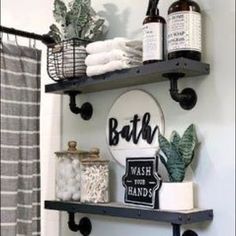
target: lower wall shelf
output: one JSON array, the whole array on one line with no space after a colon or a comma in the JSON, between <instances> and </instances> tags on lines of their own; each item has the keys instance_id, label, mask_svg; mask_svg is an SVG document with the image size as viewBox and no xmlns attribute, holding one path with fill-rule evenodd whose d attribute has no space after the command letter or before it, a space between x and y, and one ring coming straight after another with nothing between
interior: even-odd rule
<instances>
[{"instance_id":1,"label":"lower wall shelf","mask_svg":"<svg viewBox=\"0 0 236 236\"><path fill-rule=\"evenodd\" d=\"M85 204L77 202L48 201L45 201L45 208L52 210L65 211L71 214L77 213L81 213L96 214L110 216L127 218L138 219L153 221L164 222L173 224L173 236L180 236L180 226L184 224L189 224L206 221L211 221L213 218L213 210L209 209L194 209L190 211L171 211L155 210L142 207L129 206L122 204L117 203L101 204ZM185 236L189 235L185 233Z\"/></svg>"}]
</instances>

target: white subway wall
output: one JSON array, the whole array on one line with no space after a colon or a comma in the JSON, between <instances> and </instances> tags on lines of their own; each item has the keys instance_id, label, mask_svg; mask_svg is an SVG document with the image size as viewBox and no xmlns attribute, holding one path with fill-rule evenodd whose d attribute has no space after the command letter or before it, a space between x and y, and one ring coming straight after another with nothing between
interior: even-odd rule
<instances>
[{"instance_id":1,"label":"white subway wall","mask_svg":"<svg viewBox=\"0 0 236 236\"><path fill-rule=\"evenodd\" d=\"M41 169L41 213L42 219L41 223L43 236L54 236L59 235L59 212L44 210L44 201L47 199L54 199L54 174L55 170L54 166L54 151L60 150L61 130L61 97L57 95L46 94L44 91L44 85L48 83L54 82L48 77L46 69L46 47L42 43L37 41L36 44L37 48L42 50L41 82L41 94L40 127L40 147ZM42 0L38 1L24 0L19 1L13 0L1 0L1 10L0 14L1 18L1 25L35 33L42 34L47 33L50 25L53 20L52 14L53 4L53 0ZM29 40L24 38L17 37L17 41L21 45L29 46ZM16 37L9 35L11 41L14 43ZM4 41L7 41L7 37L4 33L3 37Z\"/></svg>"},{"instance_id":2,"label":"white subway wall","mask_svg":"<svg viewBox=\"0 0 236 236\"><path fill-rule=\"evenodd\" d=\"M211 63L211 72L209 76L182 79L179 84L180 89L190 86L195 89L198 95L198 103L192 111L184 111L169 96L169 82L165 82L135 87L151 93L161 104L166 119L166 131L167 137L173 129L182 133L191 122L196 124L198 136L201 143L199 154L193 164L192 177L197 186L196 199L197 206L203 208L213 208L215 216L213 222L193 225L185 227L194 229L202 236L219 236L223 235L234 236L235 208L235 154L234 150L235 140L234 132L235 128L235 105L234 101L235 95L235 75L234 71L235 59L234 51L235 31L235 13L234 0L225 1L215 0L198 0L203 13L203 61ZM62 122L63 142L65 148L68 140L73 139L77 140L81 148L88 149L93 146L101 147L102 156L111 160L111 193L113 201L123 201L123 188L121 184L121 178L125 170L114 162L109 152L105 139L106 121L109 110L116 98L130 88L114 90L82 95L77 97L78 106L87 101L91 102L94 108L93 118L89 121L82 121L78 115L72 114L68 109L68 97L63 97L63 118ZM146 11L148 1L139 0L133 1L121 0L117 1L111 0L93 0L92 4L95 10L106 16L111 26L107 38L118 36L133 38L141 38L141 27ZM93 227L91 236L118 236L122 235L137 236L172 235L171 225L160 223L90 215ZM67 223L67 214L63 214L61 221L61 236L79 235L68 230ZM173 1L160 1L160 14L166 17L168 7ZM78 222L82 215L77 215Z\"/></svg>"}]
</instances>

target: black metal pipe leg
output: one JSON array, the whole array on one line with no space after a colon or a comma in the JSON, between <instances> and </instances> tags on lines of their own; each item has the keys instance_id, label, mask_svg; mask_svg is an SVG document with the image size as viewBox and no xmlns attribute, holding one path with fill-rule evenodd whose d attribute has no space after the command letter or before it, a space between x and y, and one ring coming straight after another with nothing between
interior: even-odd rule
<instances>
[{"instance_id":1,"label":"black metal pipe leg","mask_svg":"<svg viewBox=\"0 0 236 236\"><path fill-rule=\"evenodd\" d=\"M180 232L181 234L180 230L181 231L180 229L181 225L177 224L172 224L173 234L173 236L181 236Z\"/></svg>"},{"instance_id":2,"label":"black metal pipe leg","mask_svg":"<svg viewBox=\"0 0 236 236\"><path fill-rule=\"evenodd\" d=\"M190 110L191 109L196 105L197 99L197 95L195 91L191 88L186 88L179 92L178 87L178 82L179 78L181 78L185 76L185 74L183 73L167 73L163 74L163 77L169 78L170 82L170 94L173 100L179 103L182 108L186 110Z\"/></svg>"},{"instance_id":3,"label":"black metal pipe leg","mask_svg":"<svg viewBox=\"0 0 236 236\"><path fill-rule=\"evenodd\" d=\"M90 220L88 219L90 218L84 217L80 220L79 224L76 224L75 221L75 213L68 212L69 216L68 226L71 231L75 232L80 231L80 233L84 236L89 236L91 232L92 228L92 225Z\"/></svg>"},{"instance_id":4,"label":"black metal pipe leg","mask_svg":"<svg viewBox=\"0 0 236 236\"><path fill-rule=\"evenodd\" d=\"M179 93L178 88L178 78L176 77L170 77L170 92L172 99L179 103L182 108L186 110L189 110L193 108L196 104L197 100L197 96L195 91L191 88L186 88Z\"/></svg>"},{"instance_id":5,"label":"black metal pipe leg","mask_svg":"<svg viewBox=\"0 0 236 236\"><path fill-rule=\"evenodd\" d=\"M191 230L186 230L183 234L182 236L197 236L199 235L195 232Z\"/></svg>"},{"instance_id":6,"label":"black metal pipe leg","mask_svg":"<svg viewBox=\"0 0 236 236\"><path fill-rule=\"evenodd\" d=\"M69 106L72 113L76 114L80 114L82 119L87 120L89 120L92 116L93 112L93 108L91 104L87 102L82 105L81 107L77 107L76 102L76 95L80 93L75 91L71 91L66 93L70 96L70 99Z\"/></svg>"}]
</instances>

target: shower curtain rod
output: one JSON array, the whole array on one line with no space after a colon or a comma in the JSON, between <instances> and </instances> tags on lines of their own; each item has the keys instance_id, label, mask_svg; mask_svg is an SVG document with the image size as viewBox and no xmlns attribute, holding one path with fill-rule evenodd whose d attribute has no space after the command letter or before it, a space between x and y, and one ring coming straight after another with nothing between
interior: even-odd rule
<instances>
[{"instance_id":1,"label":"shower curtain rod","mask_svg":"<svg viewBox=\"0 0 236 236\"><path fill-rule=\"evenodd\" d=\"M24 31L12 28L5 27L0 25L0 32L1 32L8 34L12 34L17 36L24 37L32 39L39 40L43 43L47 45L55 43L54 39L47 34L45 34L41 35Z\"/></svg>"}]
</instances>

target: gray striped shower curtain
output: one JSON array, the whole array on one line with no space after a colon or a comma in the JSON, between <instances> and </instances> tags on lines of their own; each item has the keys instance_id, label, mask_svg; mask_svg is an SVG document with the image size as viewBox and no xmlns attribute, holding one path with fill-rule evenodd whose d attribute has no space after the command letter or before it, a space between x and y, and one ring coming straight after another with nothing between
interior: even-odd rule
<instances>
[{"instance_id":1,"label":"gray striped shower curtain","mask_svg":"<svg viewBox=\"0 0 236 236\"><path fill-rule=\"evenodd\" d=\"M1 197L1 236L23 236L40 235L40 172L39 149L39 123L40 101L40 73L41 51L31 48L6 44L1 44L1 125Z\"/></svg>"}]
</instances>

